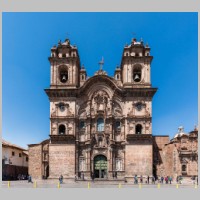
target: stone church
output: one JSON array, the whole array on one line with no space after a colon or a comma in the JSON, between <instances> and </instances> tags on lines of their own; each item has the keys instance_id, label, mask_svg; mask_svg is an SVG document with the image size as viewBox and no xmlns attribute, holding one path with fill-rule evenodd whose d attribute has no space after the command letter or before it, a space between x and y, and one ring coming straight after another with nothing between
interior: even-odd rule
<instances>
[{"instance_id":1,"label":"stone church","mask_svg":"<svg viewBox=\"0 0 200 200\"><path fill-rule=\"evenodd\" d=\"M50 134L48 139L38 144L29 144L29 173L34 178L43 178L56 179L62 174L65 179L74 179L75 175L79 177L84 174L85 179L91 179L91 173L97 179L104 179L109 180L116 174L118 178L125 179L132 178L135 174L144 176L161 175L178 175L182 174L181 169L188 170L187 166L191 158L196 168L192 172L188 171L189 175L197 175L197 130L194 131L191 136L186 136L185 140L189 138L195 144L196 151L188 154L183 160L184 155L178 152L174 153L180 139L179 134L173 141L169 140L169 136L152 136L152 100L157 88L151 86L151 64L153 57L150 53L150 47L143 44L143 41L132 40L130 45L125 46L123 52L120 66L115 69L114 77L110 77L103 69L103 58L100 62L100 68L92 77L88 78L86 70L81 64L77 47L70 44L70 40L68 38L63 42L59 41L58 45L51 48L51 56L49 57L51 74L50 83L50 88L45 90L50 102ZM176 165L173 164L175 157L177 158Z\"/></svg>"}]
</instances>

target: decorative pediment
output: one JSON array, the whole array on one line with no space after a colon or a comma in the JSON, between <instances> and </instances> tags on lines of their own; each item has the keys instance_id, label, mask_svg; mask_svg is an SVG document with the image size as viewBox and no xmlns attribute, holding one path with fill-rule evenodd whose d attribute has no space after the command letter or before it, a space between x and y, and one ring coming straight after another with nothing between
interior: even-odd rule
<instances>
[{"instance_id":1,"label":"decorative pediment","mask_svg":"<svg viewBox=\"0 0 200 200\"><path fill-rule=\"evenodd\" d=\"M182 158L181 161L182 164L187 164L188 162L186 158Z\"/></svg>"}]
</instances>

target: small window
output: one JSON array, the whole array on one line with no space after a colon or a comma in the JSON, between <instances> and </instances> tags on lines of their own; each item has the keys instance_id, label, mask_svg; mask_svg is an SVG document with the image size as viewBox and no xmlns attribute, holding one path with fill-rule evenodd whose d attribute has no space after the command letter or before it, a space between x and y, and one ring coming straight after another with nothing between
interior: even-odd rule
<instances>
[{"instance_id":1,"label":"small window","mask_svg":"<svg viewBox=\"0 0 200 200\"><path fill-rule=\"evenodd\" d=\"M119 74L117 74L117 81L119 78Z\"/></svg>"},{"instance_id":2,"label":"small window","mask_svg":"<svg viewBox=\"0 0 200 200\"><path fill-rule=\"evenodd\" d=\"M28 157L26 157L26 162L28 162Z\"/></svg>"},{"instance_id":3,"label":"small window","mask_svg":"<svg viewBox=\"0 0 200 200\"><path fill-rule=\"evenodd\" d=\"M127 53L124 55L128 56L128 53Z\"/></svg>"},{"instance_id":4,"label":"small window","mask_svg":"<svg viewBox=\"0 0 200 200\"><path fill-rule=\"evenodd\" d=\"M65 126L63 124L59 126L59 133L60 135L64 135L66 130Z\"/></svg>"},{"instance_id":5,"label":"small window","mask_svg":"<svg viewBox=\"0 0 200 200\"><path fill-rule=\"evenodd\" d=\"M22 155L23 154L19 153L19 157L22 157Z\"/></svg>"},{"instance_id":6,"label":"small window","mask_svg":"<svg viewBox=\"0 0 200 200\"><path fill-rule=\"evenodd\" d=\"M142 134L142 125L141 124L137 124L135 129L135 133L138 134Z\"/></svg>"},{"instance_id":7,"label":"small window","mask_svg":"<svg viewBox=\"0 0 200 200\"><path fill-rule=\"evenodd\" d=\"M137 110L137 111L141 111L143 107L143 106L141 102L139 102L135 105Z\"/></svg>"},{"instance_id":8,"label":"small window","mask_svg":"<svg viewBox=\"0 0 200 200\"><path fill-rule=\"evenodd\" d=\"M12 156L15 156L15 152L13 150L12 152Z\"/></svg>"},{"instance_id":9,"label":"small window","mask_svg":"<svg viewBox=\"0 0 200 200\"><path fill-rule=\"evenodd\" d=\"M84 80L84 75L82 75L82 80Z\"/></svg>"},{"instance_id":10,"label":"small window","mask_svg":"<svg viewBox=\"0 0 200 200\"><path fill-rule=\"evenodd\" d=\"M149 56L149 53L148 53L145 55Z\"/></svg>"},{"instance_id":11,"label":"small window","mask_svg":"<svg viewBox=\"0 0 200 200\"><path fill-rule=\"evenodd\" d=\"M136 53L135 56L138 57L139 57L139 53Z\"/></svg>"},{"instance_id":12,"label":"small window","mask_svg":"<svg viewBox=\"0 0 200 200\"><path fill-rule=\"evenodd\" d=\"M187 167L185 166L187 165L182 165L182 171L185 172L186 172Z\"/></svg>"},{"instance_id":13,"label":"small window","mask_svg":"<svg viewBox=\"0 0 200 200\"><path fill-rule=\"evenodd\" d=\"M66 54L62 54L62 57L66 57Z\"/></svg>"},{"instance_id":14,"label":"small window","mask_svg":"<svg viewBox=\"0 0 200 200\"><path fill-rule=\"evenodd\" d=\"M116 125L115 123L116 129L118 129L122 126L121 125L120 121L116 121Z\"/></svg>"},{"instance_id":15,"label":"small window","mask_svg":"<svg viewBox=\"0 0 200 200\"><path fill-rule=\"evenodd\" d=\"M80 123L80 129L83 129L85 127L85 123L86 122L82 121Z\"/></svg>"},{"instance_id":16,"label":"small window","mask_svg":"<svg viewBox=\"0 0 200 200\"><path fill-rule=\"evenodd\" d=\"M65 107L64 103L59 103L59 105L58 106L61 112L65 111Z\"/></svg>"}]
</instances>

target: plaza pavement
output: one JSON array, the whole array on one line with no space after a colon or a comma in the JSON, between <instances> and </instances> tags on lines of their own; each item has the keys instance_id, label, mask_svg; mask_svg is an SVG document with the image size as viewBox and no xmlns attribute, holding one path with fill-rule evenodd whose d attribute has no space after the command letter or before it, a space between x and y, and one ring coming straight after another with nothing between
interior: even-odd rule
<instances>
[{"instance_id":1,"label":"plaza pavement","mask_svg":"<svg viewBox=\"0 0 200 200\"><path fill-rule=\"evenodd\" d=\"M136 189L143 189L147 188L162 189L166 188L179 189L184 188L197 189L198 185L191 182L187 182L180 184L176 185L178 184L174 182L171 184L157 184L159 183L153 184L135 184L131 182L130 183L118 182L120 183L115 182L111 182L101 181L102 182L97 181L91 182L93 181L82 181L74 182L72 181L68 182L64 180L63 184L58 184L60 183L56 180L50 180L52 181L44 180L33 181L33 183L29 183L26 181L9 181L11 182L6 181L2 181L2 188L35 188L55 188L59 189L66 188L83 188L87 189L98 188L112 188L121 189L125 188Z\"/></svg>"}]
</instances>

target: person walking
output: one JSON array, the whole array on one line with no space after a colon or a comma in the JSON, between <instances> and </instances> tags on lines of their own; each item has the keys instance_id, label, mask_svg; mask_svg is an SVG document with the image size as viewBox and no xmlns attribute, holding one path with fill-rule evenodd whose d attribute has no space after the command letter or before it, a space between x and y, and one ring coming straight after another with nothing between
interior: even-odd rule
<instances>
[{"instance_id":1,"label":"person walking","mask_svg":"<svg viewBox=\"0 0 200 200\"><path fill-rule=\"evenodd\" d=\"M172 179L172 178L173 177L169 176L169 181L171 185Z\"/></svg>"},{"instance_id":2,"label":"person walking","mask_svg":"<svg viewBox=\"0 0 200 200\"><path fill-rule=\"evenodd\" d=\"M134 178L134 184L137 184L138 180L137 179L137 175L135 175Z\"/></svg>"},{"instance_id":3,"label":"person walking","mask_svg":"<svg viewBox=\"0 0 200 200\"><path fill-rule=\"evenodd\" d=\"M182 180L183 180L182 176L179 176L179 184L182 184Z\"/></svg>"},{"instance_id":4,"label":"person walking","mask_svg":"<svg viewBox=\"0 0 200 200\"><path fill-rule=\"evenodd\" d=\"M155 178L156 177L152 176L152 184L155 184Z\"/></svg>"},{"instance_id":5,"label":"person walking","mask_svg":"<svg viewBox=\"0 0 200 200\"><path fill-rule=\"evenodd\" d=\"M59 178L59 181L61 185L63 182L63 178L62 173Z\"/></svg>"},{"instance_id":6,"label":"person walking","mask_svg":"<svg viewBox=\"0 0 200 200\"><path fill-rule=\"evenodd\" d=\"M82 180L84 180L84 173L82 173Z\"/></svg>"},{"instance_id":7,"label":"person walking","mask_svg":"<svg viewBox=\"0 0 200 200\"><path fill-rule=\"evenodd\" d=\"M166 176L165 179L165 183L168 184L168 176Z\"/></svg>"},{"instance_id":8,"label":"person walking","mask_svg":"<svg viewBox=\"0 0 200 200\"><path fill-rule=\"evenodd\" d=\"M179 176L177 176L176 179L177 185L179 182Z\"/></svg>"},{"instance_id":9,"label":"person walking","mask_svg":"<svg viewBox=\"0 0 200 200\"><path fill-rule=\"evenodd\" d=\"M75 182L77 182L77 177L75 173Z\"/></svg>"},{"instance_id":10,"label":"person walking","mask_svg":"<svg viewBox=\"0 0 200 200\"><path fill-rule=\"evenodd\" d=\"M150 178L148 174L147 181L148 185L149 183L149 178Z\"/></svg>"},{"instance_id":11,"label":"person walking","mask_svg":"<svg viewBox=\"0 0 200 200\"><path fill-rule=\"evenodd\" d=\"M32 178L30 174L28 177L28 184L29 182L33 183L32 180Z\"/></svg>"},{"instance_id":12,"label":"person walking","mask_svg":"<svg viewBox=\"0 0 200 200\"><path fill-rule=\"evenodd\" d=\"M92 180L94 183L94 173L92 171Z\"/></svg>"},{"instance_id":13,"label":"person walking","mask_svg":"<svg viewBox=\"0 0 200 200\"><path fill-rule=\"evenodd\" d=\"M114 172L112 174L114 180L115 176L115 173Z\"/></svg>"},{"instance_id":14,"label":"person walking","mask_svg":"<svg viewBox=\"0 0 200 200\"><path fill-rule=\"evenodd\" d=\"M161 180L162 185L163 184L164 178L162 175Z\"/></svg>"},{"instance_id":15,"label":"person walking","mask_svg":"<svg viewBox=\"0 0 200 200\"><path fill-rule=\"evenodd\" d=\"M143 176L141 174L140 179L140 183L143 183Z\"/></svg>"}]
</instances>

